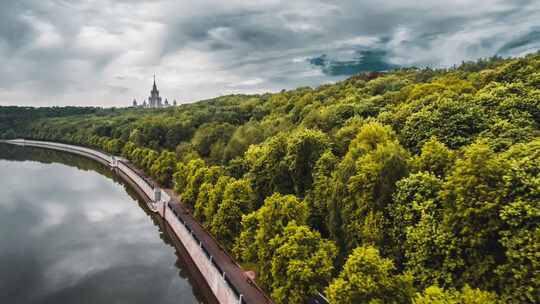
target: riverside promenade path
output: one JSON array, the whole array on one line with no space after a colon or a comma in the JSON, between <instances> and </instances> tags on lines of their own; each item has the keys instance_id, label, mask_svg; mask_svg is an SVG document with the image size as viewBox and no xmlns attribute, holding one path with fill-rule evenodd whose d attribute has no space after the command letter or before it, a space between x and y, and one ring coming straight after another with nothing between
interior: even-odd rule
<instances>
[{"instance_id":1,"label":"riverside promenade path","mask_svg":"<svg viewBox=\"0 0 540 304\"><path fill-rule=\"evenodd\" d=\"M151 210L161 215L173 234L180 242L206 281L219 303L228 304L273 304L270 298L247 276L244 271L225 250L201 225L191 214L189 210L179 199L178 195L170 189L163 189L143 172L124 159L90 148L52 142L36 141L19 139L2 142L20 145L32 146L63 151L78 154L95 160L109 166L121 177L125 180L144 198Z\"/></svg>"},{"instance_id":2,"label":"riverside promenade path","mask_svg":"<svg viewBox=\"0 0 540 304\"><path fill-rule=\"evenodd\" d=\"M225 279L230 286L235 289L237 294L241 294L243 303L269 304L273 303L266 295L250 278L246 276L245 272L210 233L204 229L200 223L192 216L190 210L180 200L178 195L171 188L163 188L170 198L169 203L169 208L176 210L175 214L181 219L183 223L192 233L194 238L200 242L210 256L212 256L212 261L220 268L220 272L225 273ZM134 172L149 183L155 184L143 171L135 167L129 162L122 160L122 162Z\"/></svg>"},{"instance_id":3,"label":"riverside promenade path","mask_svg":"<svg viewBox=\"0 0 540 304\"><path fill-rule=\"evenodd\" d=\"M177 215L184 221L184 224L192 230L194 236L200 241L216 263L226 275L226 279L230 284L236 288L238 293L243 295L243 300L246 303L269 304L273 303L266 295L251 279L247 277L244 271L235 261L201 225L191 214L184 204L180 202L177 194L170 189L164 189L171 196L171 207L175 210Z\"/></svg>"}]
</instances>

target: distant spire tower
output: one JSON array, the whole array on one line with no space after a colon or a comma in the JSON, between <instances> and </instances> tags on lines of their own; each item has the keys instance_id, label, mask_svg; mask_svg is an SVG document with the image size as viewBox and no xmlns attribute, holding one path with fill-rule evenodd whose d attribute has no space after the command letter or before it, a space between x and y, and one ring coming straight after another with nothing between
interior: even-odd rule
<instances>
[{"instance_id":1,"label":"distant spire tower","mask_svg":"<svg viewBox=\"0 0 540 304\"><path fill-rule=\"evenodd\" d=\"M161 97L159 96L159 92L157 88L155 77L155 72L154 74L154 81L152 90L148 99L148 103L150 108L160 108L163 106Z\"/></svg>"},{"instance_id":2,"label":"distant spire tower","mask_svg":"<svg viewBox=\"0 0 540 304\"><path fill-rule=\"evenodd\" d=\"M132 103L133 107L137 107L138 106L146 108L160 108L167 107L171 106L171 105L165 97L165 100L163 104L162 99L163 98L159 95L159 91L157 87L156 80L156 73L153 73L153 84L152 89L148 98L149 99L144 99L142 104L137 103L134 99ZM172 105L176 106L178 104L177 103L175 99Z\"/></svg>"}]
</instances>

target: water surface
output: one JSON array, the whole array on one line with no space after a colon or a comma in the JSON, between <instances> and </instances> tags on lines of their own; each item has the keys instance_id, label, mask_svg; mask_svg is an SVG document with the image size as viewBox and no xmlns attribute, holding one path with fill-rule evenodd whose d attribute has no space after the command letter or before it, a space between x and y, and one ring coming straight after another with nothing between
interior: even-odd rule
<instances>
[{"instance_id":1,"label":"water surface","mask_svg":"<svg viewBox=\"0 0 540 304\"><path fill-rule=\"evenodd\" d=\"M160 220L142 208L134 192L122 183L105 167L82 157L55 151L25 147L18 147L0 143L0 303L184 303L188 304L202 302L199 292L184 269L184 263L163 233Z\"/></svg>"}]
</instances>

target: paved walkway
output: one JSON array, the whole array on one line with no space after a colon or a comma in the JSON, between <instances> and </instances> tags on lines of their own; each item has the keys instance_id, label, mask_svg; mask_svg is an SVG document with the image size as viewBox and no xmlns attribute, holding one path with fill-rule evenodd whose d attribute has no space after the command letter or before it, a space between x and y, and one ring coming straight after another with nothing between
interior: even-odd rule
<instances>
[{"instance_id":1,"label":"paved walkway","mask_svg":"<svg viewBox=\"0 0 540 304\"><path fill-rule=\"evenodd\" d=\"M225 274L230 286L243 296L243 303L250 304L274 304L259 287L250 279L245 274L243 269L236 263L210 234L193 217L185 205L180 202L178 197L172 189L163 189L171 198L170 204L188 227L192 230L194 235L202 244L205 249L212 257L214 262ZM49 142L29 141L19 141L24 144L39 146L81 154L109 165L110 161L100 156L103 153L99 151L82 147ZM118 160L127 166L153 188L157 185L145 173L121 158ZM128 176L123 173L125 180L129 182L146 201L151 201L151 198L141 189L139 185ZM80 150L88 150L95 153L83 151ZM15 144L20 142L13 141Z\"/></svg>"},{"instance_id":2,"label":"paved walkway","mask_svg":"<svg viewBox=\"0 0 540 304\"><path fill-rule=\"evenodd\" d=\"M228 255L225 249L221 247L217 241L205 230L191 214L187 208L180 202L176 193L170 189L164 189L170 195L172 206L188 227L190 227L197 239L200 240L215 262L226 274L227 278L238 292L243 295L244 303L253 304L273 303L259 287L250 279L246 276L243 269L235 262L233 258Z\"/></svg>"},{"instance_id":3,"label":"paved walkway","mask_svg":"<svg viewBox=\"0 0 540 304\"><path fill-rule=\"evenodd\" d=\"M163 189L171 198L171 205L184 222L193 232L196 238L201 241L204 247L212 257L214 262L225 272L228 280L239 293L243 295L243 303L252 304L256 304L273 303L259 287L249 278L245 275L244 271L217 241L201 225L191 214L186 206L180 202L178 195L171 189ZM156 185L145 173L132 165L131 163L124 161L127 166L152 185Z\"/></svg>"}]
</instances>

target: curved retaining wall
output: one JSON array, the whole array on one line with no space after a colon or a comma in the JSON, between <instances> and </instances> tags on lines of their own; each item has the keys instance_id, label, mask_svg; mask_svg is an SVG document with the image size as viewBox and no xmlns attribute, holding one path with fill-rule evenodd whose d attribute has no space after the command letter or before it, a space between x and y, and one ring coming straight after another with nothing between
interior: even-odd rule
<instances>
[{"instance_id":1,"label":"curved retaining wall","mask_svg":"<svg viewBox=\"0 0 540 304\"><path fill-rule=\"evenodd\" d=\"M112 156L98 151L83 147L51 142L42 141L38 141L19 139L14 140L9 140L5 142L15 144L21 145L25 145L59 150L81 155L95 160L99 162L104 164L109 165L114 161Z\"/></svg>"},{"instance_id":2,"label":"curved retaining wall","mask_svg":"<svg viewBox=\"0 0 540 304\"><path fill-rule=\"evenodd\" d=\"M243 296L232 284L228 282L226 273L221 270L219 266L212 258L201 242L195 237L192 231L184 222L171 205L171 197L162 189L156 186L153 182L133 168L130 165L125 159L88 148L52 142L17 139L6 141L7 143L52 149L78 154L95 160L120 171L136 185L150 200L149 206L152 211L160 214L172 229L177 237L182 243L218 301L224 304L238 304L247 303Z\"/></svg>"},{"instance_id":3,"label":"curved retaining wall","mask_svg":"<svg viewBox=\"0 0 540 304\"><path fill-rule=\"evenodd\" d=\"M197 240L191 229L184 223L179 215L172 209L170 203L165 204L162 213L163 217L169 224L176 235L182 242L184 246L189 253L194 263L206 280L208 285L220 303L244 303L243 298L239 295L235 289L231 288L226 280L226 273L222 271L218 267L214 262L211 256L199 240Z\"/></svg>"}]
</instances>

